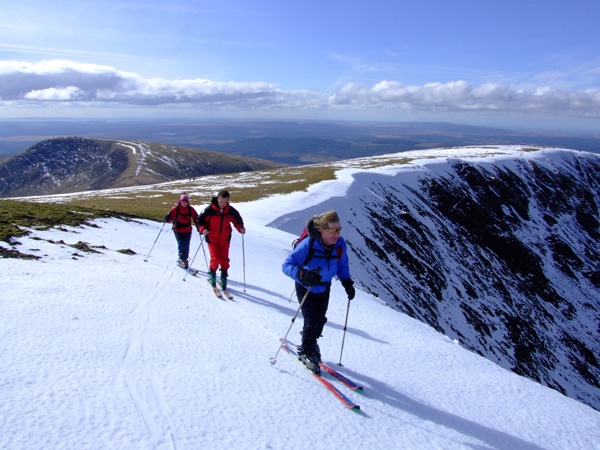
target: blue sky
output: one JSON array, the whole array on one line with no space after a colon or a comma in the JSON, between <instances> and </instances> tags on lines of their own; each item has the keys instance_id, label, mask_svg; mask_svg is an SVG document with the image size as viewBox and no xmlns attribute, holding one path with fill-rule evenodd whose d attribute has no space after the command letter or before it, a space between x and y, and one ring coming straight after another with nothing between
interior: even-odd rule
<instances>
[{"instance_id":1,"label":"blue sky","mask_svg":"<svg viewBox=\"0 0 600 450\"><path fill-rule=\"evenodd\" d=\"M19 2L0 1L0 117L187 117L323 119L333 120L444 121L482 125L560 130L600 130L600 1L527 1L423 0L418 2L382 1L195 1L79 0L75 1L23 0Z\"/></svg>"}]
</instances>

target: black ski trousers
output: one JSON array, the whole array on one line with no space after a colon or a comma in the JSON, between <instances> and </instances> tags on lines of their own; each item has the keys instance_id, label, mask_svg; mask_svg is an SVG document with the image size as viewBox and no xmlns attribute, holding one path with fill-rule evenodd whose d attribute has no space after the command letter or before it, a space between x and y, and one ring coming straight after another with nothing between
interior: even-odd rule
<instances>
[{"instance_id":1,"label":"black ski trousers","mask_svg":"<svg viewBox=\"0 0 600 450\"><path fill-rule=\"evenodd\" d=\"M323 293L309 293L301 309L304 320L302 336L302 351L309 355L317 351L317 339L321 336L324 326L327 321L326 314L329 302L330 292L330 284ZM300 303L308 290L300 284L296 283L296 295Z\"/></svg>"}]
</instances>

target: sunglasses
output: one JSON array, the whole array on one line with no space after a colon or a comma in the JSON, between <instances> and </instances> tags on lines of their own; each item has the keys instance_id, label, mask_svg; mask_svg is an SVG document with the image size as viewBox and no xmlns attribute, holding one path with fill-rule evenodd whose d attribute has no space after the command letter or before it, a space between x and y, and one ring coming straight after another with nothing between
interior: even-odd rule
<instances>
[{"instance_id":1,"label":"sunglasses","mask_svg":"<svg viewBox=\"0 0 600 450\"><path fill-rule=\"evenodd\" d=\"M326 228L325 230L330 232L331 233L335 234L336 233L340 233L342 229L342 227L338 228Z\"/></svg>"}]
</instances>

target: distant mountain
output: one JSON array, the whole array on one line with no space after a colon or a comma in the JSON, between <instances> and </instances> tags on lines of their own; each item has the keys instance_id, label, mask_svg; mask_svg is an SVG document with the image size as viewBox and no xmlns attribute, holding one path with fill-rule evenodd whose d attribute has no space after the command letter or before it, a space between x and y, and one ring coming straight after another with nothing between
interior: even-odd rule
<instances>
[{"instance_id":1,"label":"distant mountain","mask_svg":"<svg viewBox=\"0 0 600 450\"><path fill-rule=\"evenodd\" d=\"M261 158L288 164L298 164L317 163L425 149L495 144L504 145L525 145L569 148L600 153L600 139L592 136L583 137L560 133L522 132L491 128L445 123L411 122L407 123L352 123L323 124L311 123L281 126L272 123L270 128L265 125L254 130L256 136L224 142L203 142L202 148L245 156ZM282 130L289 134L283 135Z\"/></svg>"},{"instance_id":2,"label":"distant mountain","mask_svg":"<svg viewBox=\"0 0 600 450\"><path fill-rule=\"evenodd\" d=\"M117 140L135 140L219 151L246 156L262 158L289 164L299 164L328 161L422 149L496 144L507 145L524 145L571 148L600 154L600 135L566 133L559 130L552 132L524 131L440 122L386 122L314 121L186 120L182 119L128 120L84 120L50 119L25 120L19 119L0 119L0 153L14 154L44 139L60 136L79 136L93 138L110 136Z\"/></svg>"},{"instance_id":3,"label":"distant mountain","mask_svg":"<svg viewBox=\"0 0 600 450\"><path fill-rule=\"evenodd\" d=\"M261 158L287 164L309 164L327 162L345 159L369 156L376 154L394 153L399 151L414 149L418 142L406 139L396 139L392 142L383 142L379 143L365 142L363 138L359 141L353 141L338 139L326 139L310 137L302 137L291 139L275 137L264 137L243 140L225 144L205 144L206 148L221 152L250 157Z\"/></svg>"},{"instance_id":4,"label":"distant mountain","mask_svg":"<svg viewBox=\"0 0 600 450\"><path fill-rule=\"evenodd\" d=\"M161 144L127 140L95 139L76 137L64 137L45 140L11 158L0 163L0 197L29 196L66 193L150 184L212 174L242 172L281 167L279 163L233 155L227 155L211 151Z\"/></svg>"}]
</instances>

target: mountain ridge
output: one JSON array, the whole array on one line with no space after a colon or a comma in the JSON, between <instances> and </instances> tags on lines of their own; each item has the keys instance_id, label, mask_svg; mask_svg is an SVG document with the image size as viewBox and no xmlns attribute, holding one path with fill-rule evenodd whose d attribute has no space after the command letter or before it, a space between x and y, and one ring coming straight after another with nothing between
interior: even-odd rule
<instances>
[{"instance_id":1,"label":"mountain ridge","mask_svg":"<svg viewBox=\"0 0 600 450\"><path fill-rule=\"evenodd\" d=\"M282 167L279 163L234 155L225 155L212 151L139 141L74 137L64 137L45 140L14 156L0 163L0 196L9 197L58 194L151 184L180 179L223 173L241 172Z\"/></svg>"}]
</instances>

